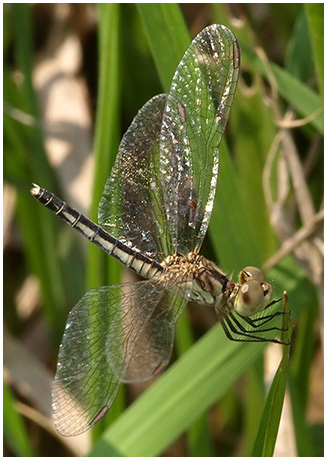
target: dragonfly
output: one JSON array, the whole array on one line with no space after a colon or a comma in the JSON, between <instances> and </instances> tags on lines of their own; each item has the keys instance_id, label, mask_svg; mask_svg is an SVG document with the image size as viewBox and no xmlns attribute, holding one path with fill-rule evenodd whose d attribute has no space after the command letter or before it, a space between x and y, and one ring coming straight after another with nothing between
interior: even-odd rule
<instances>
[{"instance_id":1,"label":"dragonfly","mask_svg":"<svg viewBox=\"0 0 327 460\"><path fill-rule=\"evenodd\" d=\"M57 368L52 388L53 418L57 431L64 436L77 435L95 425L110 409L122 383L140 382L158 375L169 363L173 346L176 323L189 302L213 307L227 337L233 341L272 342L284 344L281 340L267 337L266 332L283 329L271 325L270 321L284 312L264 313L274 303L272 285L268 283L262 271L255 267L245 267L240 273L238 282L234 282L216 265L202 256L199 252L209 224L215 197L219 163L219 149L236 89L240 70L240 52L237 40L231 30L222 25L211 25L200 32L187 49L174 74L169 93L158 95L149 100L137 114L121 141L116 161L105 185L98 209L99 226L54 195L34 183L30 193L40 202L90 241L140 276L141 281L94 288L86 293L69 314L59 352ZM263 312L259 318L252 316L259 312Z\"/></svg>"}]
</instances>

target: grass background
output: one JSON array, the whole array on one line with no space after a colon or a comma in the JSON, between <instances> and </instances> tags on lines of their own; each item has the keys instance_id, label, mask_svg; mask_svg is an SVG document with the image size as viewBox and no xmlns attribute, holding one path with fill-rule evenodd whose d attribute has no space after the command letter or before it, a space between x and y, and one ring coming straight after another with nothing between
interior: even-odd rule
<instances>
[{"instance_id":1,"label":"grass background","mask_svg":"<svg viewBox=\"0 0 327 460\"><path fill-rule=\"evenodd\" d=\"M51 55L47 49L52 38L52 53L71 35L79 42L83 55L82 65L75 76L86 82L90 116L90 131L94 134L93 150L88 153L94 164L91 204L88 215L96 220L98 201L116 154L120 138L138 109L153 95L168 90L173 73L192 37L209 23L221 23L230 27L238 37L242 53L242 75L222 148L217 196L212 219L202 253L222 266L227 273L236 273L245 265L261 265L279 249L281 243L270 223L270 213L264 198L262 186L263 170L272 141L279 130L267 103L267 70L273 74L278 86L278 103L282 114L290 105L298 118L307 117L322 106L323 82L323 16L321 4L244 4L232 10L224 4L154 4L102 4L98 6L69 6L66 15L54 5L11 4L4 7L4 218L5 222L4 271L5 364L4 415L5 454L30 456L78 454L81 447L54 434L50 423L49 382L54 371L57 353L68 311L88 288L117 282L124 274L118 264L77 236L31 198L28 191L33 180L66 199L70 185L49 162L45 147L47 132L34 79L35 67ZM272 395L266 400L265 368L268 359L263 345L230 343L225 337L210 313L191 308L178 323L173 365L132 405L137 389L130 387L121 392L108 416L92 430L92 439L84 435L85 451L93 455L157 456L163 453L179 456L207 456L272 455L276 434L267 425ZM321 455L323 447L322 420L313 397L313 377L320 368L321 346L316 326L320 324L318 304L319 288L313 284L295 257L288 255L269 271L278 298L286 288L295 325L292 344L288 386L292 410L287 424L294 431L296 454L302 456ZM312 148L322 136L323 124L321 115L304 126L291 130L300 160L304 166ZM323 192L323 156L319 150L306 181L315 210L320 208ZM18 299L30 279L37 279L40 298L36 296L29 312L22 313ZM265 66L254 51L258 43L264 49L269 61ZM294 203L294 191L291 187L286 202L288 211ZM293 208L295 230L301 227L299 212ZM260 442L268 437L273 447L266 451ZM285 381L287 369L285 356L280 374ZM280 414L272 414L277 425ZM290 447L286 441L282 446L287 452ZM324 389L318 384L318 396ZM34 298L27 289L28 299ZM14 204L7 208L11 198Z\"/></svg>"}]
</instances>

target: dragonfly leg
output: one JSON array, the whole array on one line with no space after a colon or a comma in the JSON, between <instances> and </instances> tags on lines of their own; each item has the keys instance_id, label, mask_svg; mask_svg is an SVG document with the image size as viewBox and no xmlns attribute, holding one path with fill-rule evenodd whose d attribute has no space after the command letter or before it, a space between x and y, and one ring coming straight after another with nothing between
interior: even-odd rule
<instances>
[{"instance_id":1,"label":"dragonfly leg","mask_svg":"<svg viewBox=\"0 0 327 460\"><path fill-rule=\"evenodd\" d=\"M281 299L273 300L265 307L265 310L272 306L273 305L282 301L283 299L284 298L279 298Z\"/></svg>"},{"instance_id":2,"label":"dragonfly leg","mask_svg":"<svg viewBox=\"0 0 327 460\"><path fill-rule=\"evenodd\" d=\"M253 318L248 317L244 317L242 316L241 318L252 327L256 329L260 328L263 325L269 322L275 318L286 313L289 314L289 312L283 312L285 311L281 312L277 312L270 315L267 315L262 317L251 319ZM276 327L271 327L273 328L264 329L260 329L261 332L266 332L272 330L276 330L280 331L287 330L287 329Z\"/></svg>"},{"instance_id":3,"label":"dragonfly leg","mask_svg":"<svg viewBox=\"0 0 327 460\"><path fill-rule=\"evenodd\" d=\"M233 341L244 342L270 342L284 345L288 345L291 343L281 341L277 339L263 337L253 334L254 331L246 331L243 326L239 329L237 329L229 317L225 317L221 319L221 323L224 331L227 337L228 338ZM237 322L239 326L239 322L237 321Z\"/></svg>"}]
</instances>

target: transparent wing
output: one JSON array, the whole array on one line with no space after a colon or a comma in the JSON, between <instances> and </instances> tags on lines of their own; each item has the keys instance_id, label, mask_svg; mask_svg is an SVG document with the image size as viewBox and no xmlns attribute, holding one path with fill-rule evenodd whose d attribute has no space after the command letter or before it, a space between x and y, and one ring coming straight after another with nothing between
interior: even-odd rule
<instances>
[{"instance_id":1,"label":"transparent wing","mask_svg":"<svg viewBox=\"0 0 327 460\"><path fill-rule=\"evenodd\" d=\"M121 241L133 248L160 262L168 255L166 242L168 238L166 216L159 174L159 143L162 118L167 96L163 94L155 97L148 101L138 113L122 139L114 166L105 186L98 210L98 221L107 231Z\"/></svg>"},{"instance_id":2,"label":"transparent wing","mask_svg":"<svg viewBox=\"0 0 327 460\"><path fill-rule=\"evenodd\" d=\"M53 418L57 431L64 436L73 436L79 434L94 425L111 407L120 387L120 382L108 365L105 349L110 319L109 309L111 305L104 302L108 288L100 288L86 293L83 297L71 311L68 317L65 330L59 352L57 368L52 388Z\"/></svg>"},{"instance_id":3,"label":"transparent wing","mask_svg":"<svg viewBox=\"0 0 327 460\"><path fill-rule=\"evenodd\" d=\"M116 311L111 323L108 335L110 339L107 344L107 354L110 365L121 381L126 382L144 381L155 375L168 365L172 352L176 323L187 303L190 286L187 278L181 278L177 280L162 280L158 278L149 281L127 284L118 292L121 297L120 309Z\"/></svg>"},{"instance_id":4,"label":"transparent wing","mask_svg":"<svg viewBox=\"0 0 327 460\"><path fill-rule=\"evenodd\" d=\"M136 283L128 283L89 290L70 313L59 352L58 364L52 390L54 423L59 433L68 436L76 435L88 429L101 419L111 407L120 387L120 382L128 382L146 380L160 372L169 362L173 344L175 324L187 302L188 294L188 284L186 280L173 283L155 279Z\"/></svg>"},{"instance_id":5,"label":"transparent wing","mask_svg":"<svg viewBox=\"0 0 327 460\"><path fill-rule=\"evenodd\" d=\"M107 182L99 205L98 220L112 235L137 250L160 262L168 255L174 253L184 254L200 247L208 227L213 205L218 175L219 147L235 92L239 73L239 52L236 39L231 31L223 26L214 25L205 29L194 39L177 68L168 96L160 95L153 98L140 110L122 139L115 165Z\"/></svg>"},{"instance_id":6,"label":"transparent wing","mask_svg":"<svg viewBox=\"0 0 327 460\"><path fill-rule=\"evenodd\" d=\"M199 250L208 227L214 201L218 175L219 155L219 148L234 96L239 74L240 56L237 41L233 33L226 27L219 25L213 25L204 29L192 42L178 66L173 79L163 117L160 144L160 166L166 213L173 252L184 254L192 250Z\"/></svg>"}]
</instances>

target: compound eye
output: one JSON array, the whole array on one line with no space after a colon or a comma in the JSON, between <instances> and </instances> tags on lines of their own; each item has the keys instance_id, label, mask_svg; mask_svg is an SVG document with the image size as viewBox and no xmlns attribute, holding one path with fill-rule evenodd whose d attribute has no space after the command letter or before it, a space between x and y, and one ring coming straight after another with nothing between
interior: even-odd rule
<instances>
[{"instance_id":1,"label":"compound eye","mask_svg":"<svg viewBox=\"0 0 327 460\"><path fill-rule=\"evenodd\" d=\"M262 310L269 303L271 295L269 298L269 300L267 303L266 298L267 294L264 293L263 287L261 283L255 280L249 280L241 285L235 299L234 307L237 312L241 315L247 317L252 315Z\"/></svg>"},{"instance_id":2,"label":"compound eye","mask_svg":"<svg viewBox=\"0 0 327 460\"><path fill-rule=\"evenodd\" d=\"M242 284L250 280L255 280L261 283L262 283L266 282L266 278L264 274L261 270L256 267L251 266L247 266L249 267L246 267L240 272L239 279Z\"/></svg>"}]
</instances>

